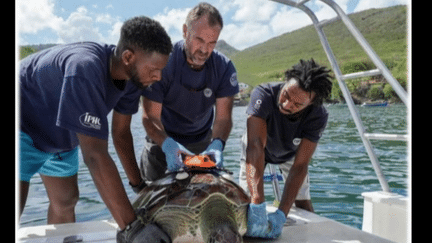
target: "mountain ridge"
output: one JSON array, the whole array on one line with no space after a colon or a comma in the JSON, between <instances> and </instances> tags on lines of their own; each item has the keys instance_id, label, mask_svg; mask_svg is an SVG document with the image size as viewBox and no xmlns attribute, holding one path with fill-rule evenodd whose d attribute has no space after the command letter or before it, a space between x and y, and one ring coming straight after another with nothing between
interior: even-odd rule
<instances>
[{"instance_id":1,"label":"mountain ridge","mask_svg":"<svg viewBox=\"0 0 432 243\"><path fill-rule=\"evenodd\" d=\"M227 43L225 40L222 39L218 40L215 48L215 49L221 52L225 55L230 58L240 51L235 48Z\"/></svg>"}]
</instances>

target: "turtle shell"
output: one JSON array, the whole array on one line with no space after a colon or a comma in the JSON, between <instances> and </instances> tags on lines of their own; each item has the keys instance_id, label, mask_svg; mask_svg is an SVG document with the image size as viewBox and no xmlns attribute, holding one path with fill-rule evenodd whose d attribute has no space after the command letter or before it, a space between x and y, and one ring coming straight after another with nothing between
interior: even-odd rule
<instances>
[{"instance_id":1,"label":"turtle shell","mask_svg":"<svg viewBox=\"0 0 432 243\"><path fill-rule=\"evenodd\" d=\"M200 169L167 174L164 178L154 181L142 190L134 201L133 206L137 213L142 219L144 224L155 223L161 227L173 240L184 238L196 242L209 242L215 229L227 227L233 230L239 237L241 242L241 235L246 233L247 209L250 200L248 195L237 184L223 176L223 172L216 168L206 170Z\"/></svg>"}]
</instances>

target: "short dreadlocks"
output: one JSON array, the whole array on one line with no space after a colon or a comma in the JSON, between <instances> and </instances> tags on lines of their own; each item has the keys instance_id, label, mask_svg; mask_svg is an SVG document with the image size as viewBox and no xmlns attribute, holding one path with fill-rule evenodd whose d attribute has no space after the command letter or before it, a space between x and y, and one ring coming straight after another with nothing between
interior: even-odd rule
<instances>
[{"instance_id":1,"label":"short dreadlocks","mask_svg":"<svg viewBox=\"0 0 432 243\"><path fill-rule=\"evenodd\" d=\"M301 89L307 92L315 91L316 95L312 103L317 106L322 105L324 99L328 97L331 92L332 87L332 83L330 80L331 76L329 73L332 71L323 66L318 65L313 59L306 61L302 60L297 64L292 67L292 69L288 69L285 73L285 81L288 81L292 78L296 79Z\"/></svg>"}]
</instances>

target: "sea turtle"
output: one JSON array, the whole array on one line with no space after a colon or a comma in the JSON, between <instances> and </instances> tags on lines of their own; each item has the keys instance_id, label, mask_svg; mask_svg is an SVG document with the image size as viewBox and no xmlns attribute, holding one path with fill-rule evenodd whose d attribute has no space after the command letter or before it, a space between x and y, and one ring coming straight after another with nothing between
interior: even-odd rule
<instances>
[{"instance_id":1,"label":"sea turtle","mask_svg":"<svg viewBox=\"0 0 432 243\"><path fill-rule=\"evenodd\" d=\"M142 222L146 225L156 225L169 235L173 242L236 242L242 242L242 235L246 233L247 217L247 207L250 200L247 194L235 183L229 177L228 171L216 167L214 162L207 154L185 158L186 169L181 171L167 174L164 178L154 181L142 190L134 201L133 206Z\"/></svg>"}]
</instances>

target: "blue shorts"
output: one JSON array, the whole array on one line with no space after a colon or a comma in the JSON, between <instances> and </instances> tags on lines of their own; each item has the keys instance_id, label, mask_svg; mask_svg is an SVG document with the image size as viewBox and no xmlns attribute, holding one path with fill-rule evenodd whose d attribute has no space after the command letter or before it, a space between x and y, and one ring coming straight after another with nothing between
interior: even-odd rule
<instances>
[{"instance_id":1,"label":"blue shorts","mask_svg":"<svg viewBox=\"0 0 432 243\"><path fill-rule=\"evenodd\" d=\"M78 153L78 147L70 151L57 153L50 153L41 151L34 147L32 138L24 132L20 131L20 181L24 181L29 182L32 176L37 173L48 176L57 177L69 177L75 175L78 171L79 166Z\"/></svg>"}]
</instances>

